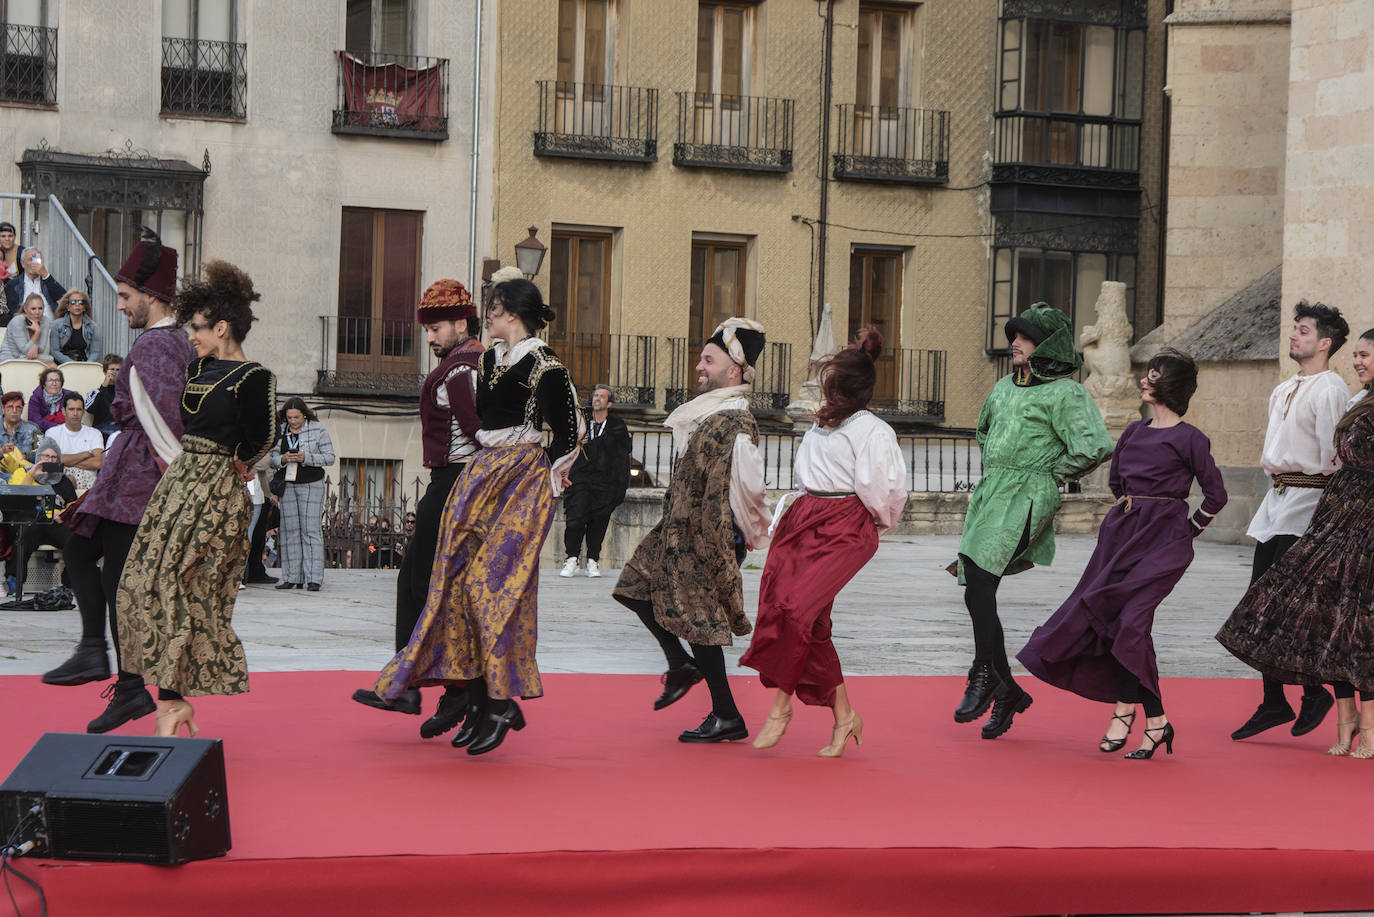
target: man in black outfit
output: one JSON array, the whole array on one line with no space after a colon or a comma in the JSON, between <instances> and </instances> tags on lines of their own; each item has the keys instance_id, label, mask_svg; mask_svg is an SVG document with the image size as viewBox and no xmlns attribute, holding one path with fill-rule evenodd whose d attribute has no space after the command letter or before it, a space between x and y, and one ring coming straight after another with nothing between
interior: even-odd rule
<instances>
[{"instance_id":1,"label":"man in black outfit","mask_svg":"<svg viewBox=\"0 0 1374 917\"><path fill-rule=\"evenodd\" d=\"M591 420L588 425L588 439L569 473L570 485L563 494L566 562L559 576L567 578L575 575L584 539L586 544L586 576L595 578L601 575L599 565L602 544L613 512L623 500L629 483L632 442L627 426L623 420L610 414L613 393L609 385L599 384L593 388Z\"/></svg>"},{"instance_id":2,"label":"man in black outfit","mask_svg":"<svg viewBox=\"0 0 1374 917\"><path fill-rule=\"evenodd\" d=\"M430 349L440 361L422 383L420 414L424 465L430 469L430 482L416 508L414 529L401 560L397 581L395 644L397 652L405 648L424 608L435 556L442 514L449 494L469 458L479 449L475 436L480 426L475 399L478 363L483 349L479 337L481 325L469 293L458 280L438 280L426 290L417 310L417 320L424 328ZM421 738L436 737L456 727L466 714L466 689L460 685L447 686L434 715L421 725ZM374 708L410 714L421 713L420 689L411 687L393 703L387 703L371 689L359 689L352 694L355 701ZM475 736L476 722L455 737L455 745L470 732L465 745Z\"/></svg>"}]
</instances>

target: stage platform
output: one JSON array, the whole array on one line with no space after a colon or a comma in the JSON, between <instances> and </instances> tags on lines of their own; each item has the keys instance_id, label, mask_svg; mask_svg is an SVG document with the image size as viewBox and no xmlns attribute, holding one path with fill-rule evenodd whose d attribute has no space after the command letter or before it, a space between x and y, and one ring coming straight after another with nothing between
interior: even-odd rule
<instances>
[{"instance_id":1,"label":"stage platform","mask_svg":"<svg viewBox=\"0 0 1374 917\"><path fill-rule=\"evenodd\" d=\"M675 734L698 723L710 704L704 685L664 712L652 711L658 678L626 675L552 675L545 678L546 697L522 704L529 725L488 756L469 757L446 741L418 739L419 718L369 710L348 700L373 675L335 671L255 674L250 695L195 700L202 734L224 739L233 843L228 857L176 867L21 860L17 864L43 885L51 915L378 914L867 914L1227 913L1374 909L1374 881L1363 864L1374 843L1367 826L1374 762L1326 757L1335 715L1314 735L1294 740L1284 728L1239 744L1227 735L1255 707L1260 687L1255 680L1166 679L1165 700L1178 731L1175 755L1135 762L1096 751L1108 709L1024 679L1036 702L1007 735L990 742L949 717L964 682L950 677L858 677L850 680L851 697L866 720L865 745L834 761L815 757L829 737L829 711L800 707L781 745L759 752L745 742L711 746L680 745ZM41 685L36 676L0 677L0 775L7 774L43 732L77 732L101 709L100 684L65 689ZM752 730L762 726L771 693L743 675L733 685ZM38 914L37 897L12 880L23 914ZM154 725L149 716L122 731L145 735Z\"/></svg>"}]
</instances>

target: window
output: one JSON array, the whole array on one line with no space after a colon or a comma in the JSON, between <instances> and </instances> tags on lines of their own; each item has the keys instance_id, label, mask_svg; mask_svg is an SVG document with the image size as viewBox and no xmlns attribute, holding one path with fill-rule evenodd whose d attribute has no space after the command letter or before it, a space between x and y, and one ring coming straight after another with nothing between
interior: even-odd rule
<instances>
[{"instance_id":1,"label":"window","mask_svg":"<svg viewBox=\"0 0 1374 917\"><path fill-rule=\"evenodd\" d=\"M355 54L408 55L414 54L415 42L414 37L415 0L346 0L345 48Z\"/></svg>"},{"instance_id":2,"label":"window","mask_svg":"<svg viewBox=\"0 0 1374 917\"><path fill-rule=\"evenodd\" d=\"M914 8L861 3L859 11L856 86L856 106L880 108L882 117L896 116L892 109L908 105L917 94L913 85L912 48Z\"/></svg>"},{"instance_id":3,"label":"window","mask_svg":"<svg viewBox=\"0 0 1374 917\"><path fill-rule=\"evenodd\" d=\"M1072 317L1075 342L1084 326L1093 324L1096 320L1095 305L1104 280L1120 281L1126 284L1126 309L1128 317L1134 322L1136 256L1128 252L1057 251L1028 248L997 248L994 254L993 295L989 350L1003 350L1007 344L1001 329L1007 320L1038 302L1045 302L1068 313Z\"/></svg>"},{"instance_id":4,"label":"window","mask_svg":"<svg viewBox=\"0 0 1374 917\"><path fill-rule=\"evenodd\" d=\"M554 230L550 250L549 305L558 316L547 332L546 340L568 365L573 379L584 388L609 378L610 346L605 333L609 326L612 236L607 233Z\"/></svg>"},{"instance_id":5,"label":"window","mask_svg":"<svg viewBox=\"0 0 1374 917\"><path fill-rule=\"evenodd\" d=\"M0 0L0 100L51 105L56 103L56 76L57 30L49 27L49 5L47 0Z\"/></svg>"},{"instance_id":6,"label":"window","mask_svg":"<svg viewBox=\"0 0 1374 917\"><path fill-rule=\"evenodd\" d=\"M163 0L162 83L162 112L169 113L244 118L246 114L246 45L236 42L237 0Z\"/></svg>"},{"instance_id":7,"label":"window","mask_svg":"<svg viewBox=\"0 0 1374 917\"><path fill-rule=\"evenodd\" d=\"M698 13L696 92L700 95L744 96L750 94L757 13L757 8L754 4L719 2L715 0L700 0ZM738 105L737 97L732 104Z\"/></svg>"},{"instance_id":8,"label":"window","mask_svg":"<svg viewBox=\"0 0 1374 917\"><path fill-rule=\"evenodd\" d=\"M570 84L560 91L573 93L572 84L580 83L589 86L599 86L614 82L614 53L617 0L558 0L557 80L561 84Z\"/></svg>"},{"instance_id":9,"label":"window","mask_svg":"<svg viewBox=\"0 0 1374 917\"><path fill-rule=\"evenodd\" d=\"M883 400L897 399L897 374L894 370L894 358L900 343L900 318L902 298L903 251L890 249L855 249L851 252L848 329L850 341L863 326L871 324L883 335L884 351L878 362L878 374L874 397Z\"/></svg>"},{"instance_id":10,"label":"window","mask_svg":"<svg viewBox=\"0 0 1374 917\"><path fill-rule=\"evenodd\" d=\"M419 366L413 310L419 296L422 216L421 212L344 208L342 213L337 326L337 372L342 373L416 374Z\"/></svg>"},{"instance_id":11,"label":"window","mask_svg":"<svg viewBox=\"0 0 1374 917\"><path fill-rule=\"evenodd\" d=\"M697 350L708 339L716 327L728 318L745 315L745 295L746 243L742 241L734 242L698 240L693 242L691 253L690 284L690 311L688 339L690 349Z\"/></svg>"},{"instance_id":12,"label":"window","mask_svg":"<svg viewBox=\"0 0 1374 917\"><path fill-rule=\"evenodd\" d=\"M352 506L374 514L381 510L390 509L398 500L404 464L399 460L340 457L339 462L339 479L349 497Z\"/></svg>"}]
</instances>

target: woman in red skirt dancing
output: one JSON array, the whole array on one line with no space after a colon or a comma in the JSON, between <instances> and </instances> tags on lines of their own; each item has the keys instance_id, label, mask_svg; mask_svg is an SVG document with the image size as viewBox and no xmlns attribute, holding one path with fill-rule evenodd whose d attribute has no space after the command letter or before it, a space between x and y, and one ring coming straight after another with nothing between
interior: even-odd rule
<instances>
[{"instance_id":1,"label":"woman in red skirt dancing","mask_svg":"<svg viewBox=\"0 0 1374 917\"><path fill-rule=\"evenodd\" d=\"M778 689L770 713L753 747L766 748L778 744L791 718L793 694L806 704L832 707L834 719L832 741L818 753L824 757L840 757L850 736L861 745L863 722L849 702L838 658L831 639L831 612L836 595L876 553L879 535L898 522L907 498L906 464L892 428L865 409L873 395L883 338L869 326L860 332L856 341L826 362L820 374L824 403L798 449L792 466L799 491L782 498L775 516L773 539L762 577L759 609L750 646L739 662L759 671L762 684Z\"/></svg>"}]
</instances>

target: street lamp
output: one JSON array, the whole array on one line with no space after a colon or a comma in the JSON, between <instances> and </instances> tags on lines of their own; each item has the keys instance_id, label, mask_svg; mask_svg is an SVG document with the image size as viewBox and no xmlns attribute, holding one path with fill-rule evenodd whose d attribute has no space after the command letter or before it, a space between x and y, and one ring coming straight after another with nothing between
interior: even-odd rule
<instances>
[{"instance_id":1,"label":"street lamp","mask_svg":"<svg viewBox=\"0 0 1374 917\"><path fill-rule=\"evenodd\" d=\"M528 237L515 245L516 262L519 269L527 278L532 280L539 272L546 253L546 247L536 239L537 228L531 225Z\"/></svg>"}]
</instances>

